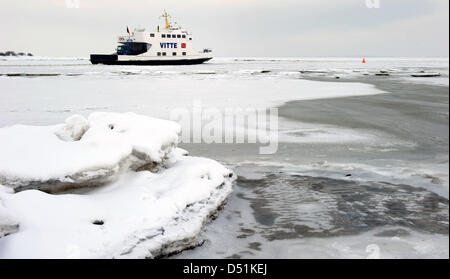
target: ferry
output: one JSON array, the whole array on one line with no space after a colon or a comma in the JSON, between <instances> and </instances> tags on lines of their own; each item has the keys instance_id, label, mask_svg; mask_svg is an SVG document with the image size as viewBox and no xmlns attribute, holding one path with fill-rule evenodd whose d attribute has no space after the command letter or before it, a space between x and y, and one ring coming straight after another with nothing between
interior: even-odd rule
<instances>
[{"instance_id":1,"label":"ferry","mask_svg":"<svg viewBox=\"0 0 450 279\"><path fill-rule=\"evenodd\" d=\"M114 54L90 54L90 60L92 64L121 65L184 65L201 64L213 58L211 49L204 49L200 52L195 50L192 43L193 39L191 34L182 28L177 24L172 24L169 20L170 17L165 10L162 16L165 21L165 28L161 30L158 25L156 32L148 32L143 28L135 28L133 32L127 27L127 35L119 36L117 40L119 45Z\"/></svg>"}]
</instances>

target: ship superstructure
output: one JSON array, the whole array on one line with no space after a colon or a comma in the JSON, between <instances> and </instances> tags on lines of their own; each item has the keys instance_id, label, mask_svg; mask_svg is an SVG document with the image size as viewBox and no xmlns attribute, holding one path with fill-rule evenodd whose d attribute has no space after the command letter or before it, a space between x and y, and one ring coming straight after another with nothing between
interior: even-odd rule
<instances>
[{"instance_id":1,"label":"ship superstructure","mask_svg":"<svg viewBox=\"0 0 450 279\"><path fill-rule=\"evenodd\" d=\"M119 44L114 54L92 54L90 59L93 64L124 65L175 65L200 64L212 59L212 53L210 49L204 49L200 52L195 50L193 46L193 38L191 34L176 24L172 24L169 19L170 17L165 10L163 15L165 26L161 30L158 26L155 32L149 32L142 28L136 28L131 32L127 26L127 35L118 36L117 41Z\"/></svg>"}]
</instances>

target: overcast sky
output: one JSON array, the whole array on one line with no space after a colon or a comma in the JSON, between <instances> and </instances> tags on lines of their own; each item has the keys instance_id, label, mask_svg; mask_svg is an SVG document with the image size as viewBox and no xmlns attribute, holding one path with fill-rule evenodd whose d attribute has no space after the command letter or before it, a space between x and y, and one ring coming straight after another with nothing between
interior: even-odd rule
<instances>
[{"instance_id":1,"label":"overcast sky","mask_svg":"<svg viewBox=\"0 0 450 279\"><path fill-rule=\"evenodd\" d=\"M364 0L158 0L0 0L0 51L10 50L29 52L44 56L87 56L91 53L111 53L115 50L117 36L126 33L126 26L133 28L140 25L154 31L157 25L164 25L159 18L165 8L179 24L193 34L195 46L199 50L207 47L213 49L216 56L267 56L271 57L342 56L368 57L373 56L395 56L448 57L449 47L449 0L380 0L380 8L368 8ZM69 8L66 3L80 2L80 8Z\"/></svg>"}]
</instances>

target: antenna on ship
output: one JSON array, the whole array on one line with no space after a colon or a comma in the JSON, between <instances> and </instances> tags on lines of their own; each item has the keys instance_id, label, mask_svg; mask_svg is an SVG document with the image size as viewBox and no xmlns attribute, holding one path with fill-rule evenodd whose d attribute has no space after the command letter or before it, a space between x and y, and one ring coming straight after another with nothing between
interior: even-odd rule
<instances>
[{"instance_id":1,"label":"antenna on ship","mask_svg":"<svg viewBox=\"0 0 450 279\"><path fill-rule=\"evenodd\" d=\"M166 30L170 30L170 23L168 19L171 16L167 14L166 10L165 9L163 15L159 16L161 17L159 18L164 17L165 21L165 28Z\"/></svg>"}]
</instances>

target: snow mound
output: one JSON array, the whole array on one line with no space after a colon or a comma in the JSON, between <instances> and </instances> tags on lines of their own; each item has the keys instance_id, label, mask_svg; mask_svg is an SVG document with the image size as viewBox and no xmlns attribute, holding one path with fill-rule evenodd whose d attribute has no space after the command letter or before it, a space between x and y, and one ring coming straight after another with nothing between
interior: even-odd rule
<instances>
[{"instance_id":1,"label":"snow mound","mask_svg":"<svg viewBox=\"0 0 450 279\"><path fill-rule=\"evenodd\" d=\"M7 209L15 214L20 223L19 232L14 233L0 239L0 258L153 258L171 254L197 245L199 241L197 237L205 223L226 201L232 190L233 173L215 161L207 159L184 156L169 164L168 168L156 174L148 171L128 172L117 181L100 188L88 194L80 195L69 194L53 195L35 190L23 191L15 194L0 193L0 197Z\"/></svg>"},{"instance_id":2,"label":"snow mound","mask_svg":"<svg viewBox=\"0 0 450 279\"><path fill-rule=\"evenodd\" d=\"M6 186L12 187L17 191L28 189L37 189L49 192L57 192L73 188L90 187L113 181L121 171L128 170L151 169L165 160L170 152L176 147L181 129L176 122L157 119L131 113L92 113L86 120L83 116L76 115L69 117L65 124L41 127L17 125L0 129L0 153L3 157L0 161L0 183Z\"/></svg>"}]
</instances>

